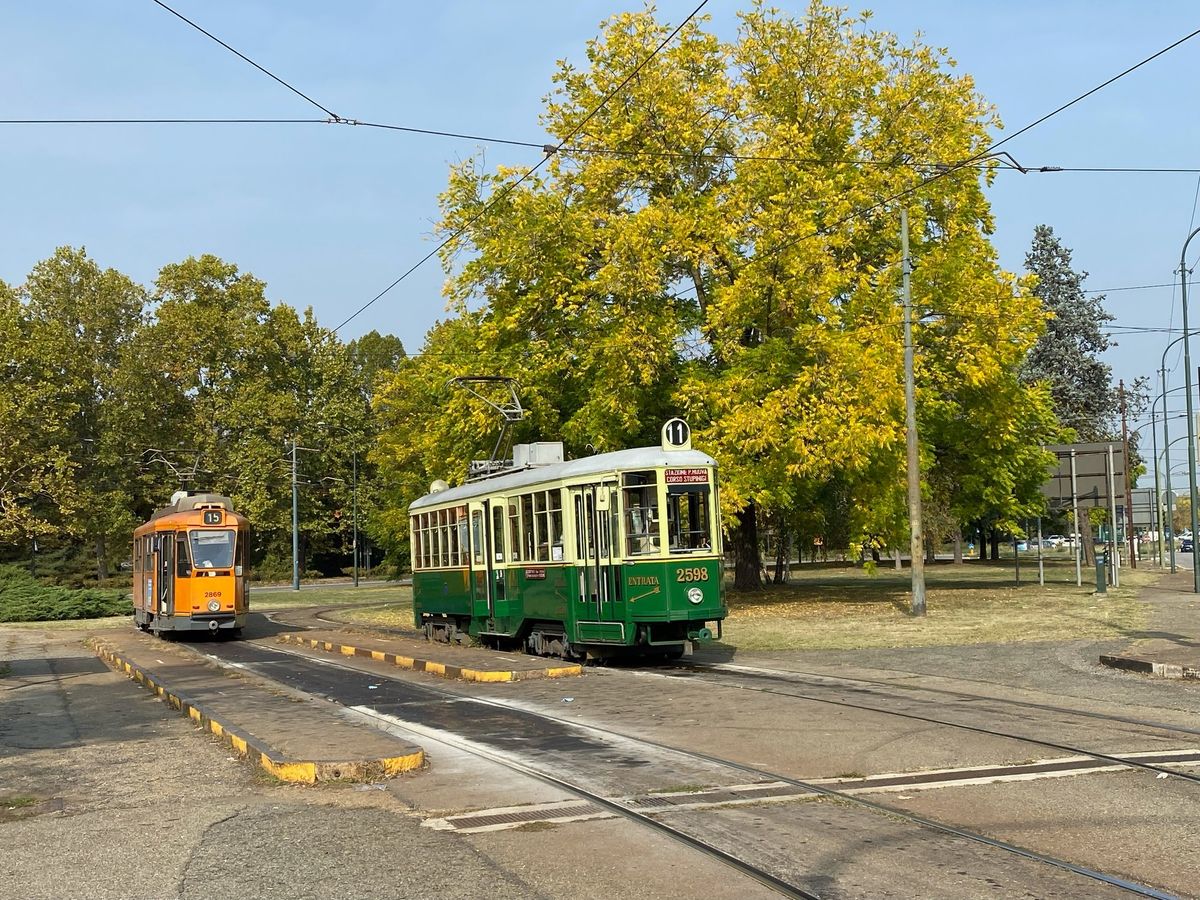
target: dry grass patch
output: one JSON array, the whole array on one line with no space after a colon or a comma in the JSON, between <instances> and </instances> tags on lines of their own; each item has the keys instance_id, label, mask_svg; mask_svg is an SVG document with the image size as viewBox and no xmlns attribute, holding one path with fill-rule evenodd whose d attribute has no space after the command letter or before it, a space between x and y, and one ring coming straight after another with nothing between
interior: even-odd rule
<instances>
[{"instance_id":1,"label":"dry grass patch","mask_svg":"<svg viewBox=\"0 0 1200 900\"><path fill-rule=\"evenodd\" d=\"M324 587L320 586L303 586L300 591L267 591L250 589L250 609L256 611L316 606L332 606L398 602L408 601L411 610L411 588L405 585L385 585Z\"/></svg>"},{"instance_id":2,"label":"dry grass patch","mask_svg":"<svg viewBox=\"0 0 1200 900\"><path fill-rule=\"evenodd\" d=\"M940 565L927 567L927 616L920 620L909 615L910 571L880 570L873 577L858 567L808 567L793 573L791 583L754 592L728 592L730 614L724 625L723 642L745 650L815 649L850 649L1072 639L1128 637L1145 624L1145 606L1135 598L1139 590L1159 578L1157 570L1122 570L1122 586L1098 596L1085 576L1083 587L1075 586L1073 563L1055 561L1047 564L1047 585L1038 586L1036 565L1023 562L1021 586L1015 584L1011 562L1004 564L972 562L960 566Z\"/></svg>"},{"instance_id":3,"label":"dry grass patch","mask_svg":"<svg viewBox=\"0 0 1200 900\"><path fill-rule=\"evenodd\" d=\"M413 623L413 605L412 590L410 586L399 586L389 589L391 593L386 600L380 600L378 605L336 611L326 616L348 624L381 628L400 629L417 633Z\"/></svg>"}]
</instances>

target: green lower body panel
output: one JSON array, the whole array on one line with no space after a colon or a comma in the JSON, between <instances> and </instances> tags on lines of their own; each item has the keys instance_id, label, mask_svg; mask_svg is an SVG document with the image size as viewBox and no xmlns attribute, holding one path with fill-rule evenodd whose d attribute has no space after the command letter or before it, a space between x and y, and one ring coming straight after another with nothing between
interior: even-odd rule
<instances>
[{"instance_id":1,"label":"green lower body panel","mask_svg":"<svg viewBox=\"0 0 1200 900\"><path fill-rule=\"evenodd\" d=\"M578 622L577 627L577 640L582 643L593 642L615 643L622 644L627 643L624 623L618 622Z\"/></svg>"}]
</instances>

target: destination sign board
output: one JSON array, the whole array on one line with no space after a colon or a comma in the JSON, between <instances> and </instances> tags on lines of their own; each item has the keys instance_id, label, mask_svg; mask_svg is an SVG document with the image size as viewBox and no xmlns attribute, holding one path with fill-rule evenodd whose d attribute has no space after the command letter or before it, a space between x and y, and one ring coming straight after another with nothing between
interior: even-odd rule
<instances>
[{"instance_id":1,"label":"destination sign board","mask_svg":"<svg viewBox=\"0 0 1200 900\"><path fill-rule=\"evenodd\" d=\"M704 468L675 468L665 470L665 480L667 484L704 484L708 482L708 470Z\"/></svg>"}]
</instances>

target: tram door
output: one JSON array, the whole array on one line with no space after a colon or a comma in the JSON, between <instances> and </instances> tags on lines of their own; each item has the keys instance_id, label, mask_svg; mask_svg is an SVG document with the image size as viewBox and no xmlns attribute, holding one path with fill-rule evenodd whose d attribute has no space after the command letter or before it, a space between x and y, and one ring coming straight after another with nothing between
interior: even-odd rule
<instances>
[{"instance_id":1,"label":"tram door","mask_svg":"<svg viewBox=\"0 0 1200 900\"><path fill-rule=\"evenodd\" d=\"M156 562L156 601L154 607L155 614L169 616L174 614L174 568L173 557L175 542L175 533L166 532L155 535Z\"/></svg>"},{"instance_id":2,"label":"tram door","mask_svg":"<svg viewBox=\"0 0 1200 900\"><path fill-rule=\"evenodd\" d=\"M477 618L494 619L496 594L490 528L490 502L473 502L468 505L469 519L468 527L469 551L468 555L472 598L472 615Z\"/></svg>"},{"instance_id":3,"label":"tram door","mask_svg":"<svg viewBox=\"0 0 1200 900\"><path fill-rule=\"evenodd\" d=\"M623 619L623 605L620 601L615 541L616 534L612 524L613 497L615 493L615 485L605 483L574 488L570 491L576 543L575 550L575 574L577 598L581 612L580 618L594 617L593 621L613 621Z\"/></svg>"}]
</instances>

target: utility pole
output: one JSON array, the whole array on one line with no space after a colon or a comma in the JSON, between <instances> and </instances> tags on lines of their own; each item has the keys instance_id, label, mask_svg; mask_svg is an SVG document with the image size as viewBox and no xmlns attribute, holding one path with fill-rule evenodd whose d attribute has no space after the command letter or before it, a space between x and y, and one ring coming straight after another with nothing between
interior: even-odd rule
<instances>
[{"instance_id":1,"label":"utility pole","mask_svg":"<svg viewBox=\"0 0 1200 900\"><path fill-rule=\"evenodd\" d=\"M907 209L901 208L901 238L902 260L904 361L906 418L907 486L910 526L911 584L911 615L923 617L926 613L926 597L924 567L924 545L922 532L919 458L915 406L914 355L912 335L911 264L909 250Z\"/></svg>"},{"instance_id":2,"label":"utility pole","mask_svg":"<svg viewBox=\"0 0 1200 900\"><path fill-rule=\"evenodd\" d=\"M292 498L292 568L293 572L292 583L292 591L300 591L299 547L298 536L298 493L297 470L297 451L298 437L294 435L292 440L291 455L292 468L291 472Z\"/></svg>"},{"instance_id":3,"label":"utility pole","mask_svg":"<svg viewBox=\"0 0 1200 900\"><path fill-rule=\"evenodd\" d=\"M1126 394L1122 378L1119 382L1119 408L1121 416L1124 463L1125 523L1130 555L1130 564L1132 568L1137 568L1136 545L1136 537L1132 523L1133 512L1132 501L1130 471L1130 452L1128 436Z\"/></svg>"},{"instance_id":4,"label":"utility pole","mask_svg":"<svg viewBox=\"0 0 1200 900\"><path fill-rule=\"evenodd\" d=\"M352 499L353 535L352 539L353 561L353 587L359 587L359 557L358 534L357 487L357 448L353 451Z\"/></svg>"},{"instance_id":5,"label":"utility pole","mask_svg":"<svg viewBox=\"0 0 1200 900\"><path fill-rule=\"evenodd\" d=\"M1200 533L1200 524L1197 507L1198 499L1196 466L1197 460L1195 423L1193 416L1192 379L1187 298L1187 288L1189 272L1187 265L1187 249L1190 242L1200 232L1200 228L1196 228L1189 235L1182 247L1180 261L1181 297L1183 328L1184 359L1186 394L1186 406L1188 433L1188 458L1191 531L1194 542ZM1200 594L1200 566L1195 563L1197 555L1193 551L1193 590Z\"/></svg>"}]
</instances>

